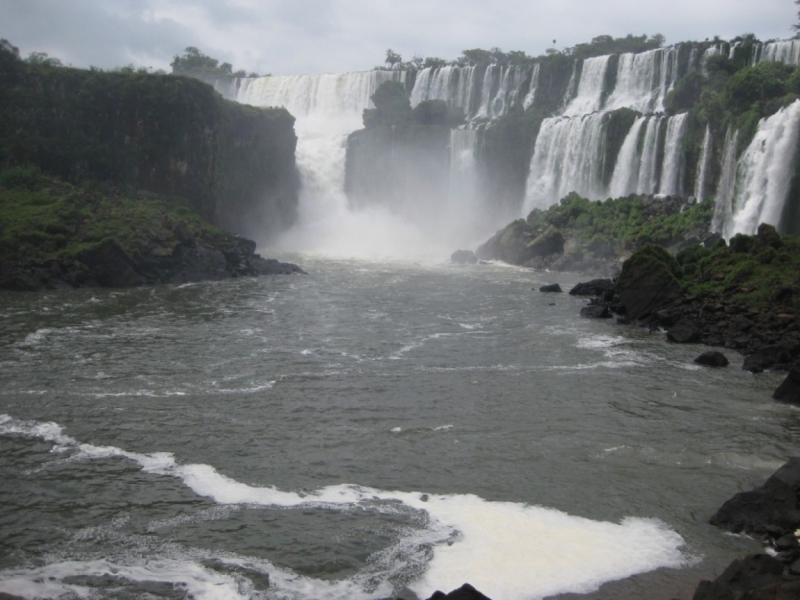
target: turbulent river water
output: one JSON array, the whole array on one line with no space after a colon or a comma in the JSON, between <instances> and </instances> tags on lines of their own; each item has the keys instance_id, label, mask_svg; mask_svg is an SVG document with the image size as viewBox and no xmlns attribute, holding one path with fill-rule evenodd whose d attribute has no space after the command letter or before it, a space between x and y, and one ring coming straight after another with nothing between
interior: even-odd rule
<instances>
[{"instance_id":1,"label":"turbulent river water","mask_svg":"<svg viewBox=\"0 0 800 600\"><path fill-rule=\"evenodd\" d=\"M295 255L310 275L109 291L102 290L0 295L0 591L32 598L419 598L469 582L496 600L536 599L555 594L588 593L594 598L687 598L699 579L715 576L732 559L759 547L754 541L709 527L706 520L733 493L760 483L796 449L800 434L800 411L769 399L781 376L740 372L738 355L724 371L699 368L692 363L700 348L666 343L663 334L578 317L584 300L530 289L557 279L565 289L580 279L493 265L458 267L443 263L337 260Z\"/></svg>"}]
</instances>

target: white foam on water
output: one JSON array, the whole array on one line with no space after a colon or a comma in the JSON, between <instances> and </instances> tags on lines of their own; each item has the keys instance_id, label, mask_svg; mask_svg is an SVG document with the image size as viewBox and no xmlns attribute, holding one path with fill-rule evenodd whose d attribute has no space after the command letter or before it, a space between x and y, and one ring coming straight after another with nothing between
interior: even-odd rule
<instances>
[{"instance_id":1,"label":"white foam on water","mask_svg":"<svg viewBox=\"0 0 800 600\"><path fill-rule=\"evenodd\" d=\"M583 338L579 339L576 345L578 348L585 349L604 349L619 345L628 342L624 337L616 336L608 336L602 335L600 336L596 336L589 338Z\"/></svg>"},{"instance_id":2,"label":"white foam on water","mask_svg":"<svg viewBox=\"0 0 800 600\"><path fill-rule=\"evenodd\" d=\"M121 457L138 463L144 472L177 478L199 495L207 497L222 505L248 505L291 508L323 507L329 510L351 511L356 508L384 514L402 512L420 514L421 529L408 528L392 546L371 557L370 566L349 580L329 582L303 577L274 567L268 572L273 590L286 598L376 598L391 595L388 577L413 563L419 575L408 586L423 599L437 589L452 590L467 581L489 596L506 600L532 600L559 593L585 593L597 589L602 583L665 567L678 568L687 564L682 536L655 519L627 518L618 523L594 521L551 509L518 502L492 502L470 494L429 495L418 492L388 491L347 484L329 486L309 493L286 492L273 487L253 486L231 479L207 464L179 464L170 452L133 453L115 447L84 444L66 435L58 424L23 421L0 414L0 435L19 435L47 440L63 451L74 451L74 459ZM143 565L115 566L102 561L55 564L32 570L7 570L0 573L3 588L25 596L54 596L72 592L83 596L84 590L63 588L64 572L102 575L115 569L114 574L130 580L184 582L189 593L196 598L242 598L242 590L233 577L208 570L193 562L152 560ZM63 586L52 590L37 586ZM428 547L434 551L429 561Z\"/></svg>"}]
</instances>

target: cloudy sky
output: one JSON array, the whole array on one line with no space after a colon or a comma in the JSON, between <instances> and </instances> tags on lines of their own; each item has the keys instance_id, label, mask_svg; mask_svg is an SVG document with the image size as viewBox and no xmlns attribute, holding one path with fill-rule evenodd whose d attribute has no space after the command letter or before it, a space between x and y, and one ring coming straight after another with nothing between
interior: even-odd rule
<instances>
[{"instance_id":1,"label":"cloudy sky","mask_svg":"<svg viewBox=\"0 0 800 600\"><path fill-rule=\"evenodd\" d=\"M556 48L568 47L604 33L615 36L663 33L669 43L687 40L712 38L717 34L724 40L749 31L763 39L791 37L791 25L797 22L797 7L792 0L180 0L0 0L0 38L7 38L25 54L40 50L75 66L111 68L127 64L168 69L170 60L188 46L196 46L209 55L247 70L279 75L369 69L382 62L388 47L409 59L415 54L453 59L464 49L497 47L540 55L556 41Z\"/></svg>"}]
</instances>

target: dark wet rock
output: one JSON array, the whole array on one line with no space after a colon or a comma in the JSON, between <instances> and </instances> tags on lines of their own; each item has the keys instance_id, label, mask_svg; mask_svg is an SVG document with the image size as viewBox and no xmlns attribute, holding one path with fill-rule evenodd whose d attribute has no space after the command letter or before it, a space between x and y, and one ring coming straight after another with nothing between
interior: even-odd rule
<instances>
[{"instance_id":1,"label":"dark wet rock","mask_svg":"<svg viewBox=\"0 0 800 600\"><path fill-rule=\"evenodd\" d=\"M529 257L540 257L554 255L563 253L565 240L562 232L551 224L547 229L527 244L527 253Z\"/></svg>"},{"instance_id":2,"label":"dark wet rock","mask_svg":"<svg viewBox=\"0 0 800 600\"><path fill-rule=\"evenodd\" d=\"M625 263L615 288L627 316L635 320L641 319L671 303L680 296L682 289L675 275L681 271L674 258L664 249L656 246L649 246L633 256Z\"/></svg>"},{"instance_id":3,"label":"dark wet rock","mask_svg":"<svg viewBox=\"0 0 800 600\"><path fill-rule=\"evenodd\" d=\"M795 531L800 525L800 504L798 500L800 493L800 458L792 458L767 480L762 486L751 491L738 493L725 503L710 519L711 524L735 533L765 535L770 526L778 527L786 531Z\"/></svg>"},{"instance_id":4,"label":"dark wet rock","mask_svg":"<svg viewBox=\"0 0 800 600\"><path fill-rule=\"evenodd\" d=\"M800 405L800 365L793 367L784 380L778 387L773 394L774 399L782 402L796 405Z\"/></svg>"},{"instance_id":5,"label":"dark wet rock","mask_svg":"<svg viewBox=\"0 0 800 600\"><path fill-rule=\"evenodd\" d=\"M110 239L102 242L97 246L81 253L77 258L88 268L88 277L84 285L104 287L130 287L145 284L145 279L137 270L135 262L115 240Z\"/></svg>"},{"instance_id":6,"label":"dark wet rock","mask_svg":"<svg viewBox=\"0 0 800 600\"><path fill-rule=\"evenodd\" d=\"M23 597L14 595L3 592L0 592L0 600L27 600Z\"/></svg>"},{"instance_id":7,"label":"dark wet rock","mask_svg":"<svg viewBox=\"0 0 800 600\"><path fill-rule=\"evenodd\" d=\"M702 581L694 593L693 600L738 600L746 598L749 600L764 599L776 600L784 598L797 598L797 595L782 595L791 590L800 590L800 582L786 582L783 577L784 566L780 561L765 554L756 554L732 562L724 572L714 581ZM775 594L780 589L781 595Z\"/></svg>"},{"instance_id":8,"label":"dark wet rock","mask_svg":"<svg viewBox=\"0 0 800 600\"><path fill-rule=\"evenodd\" d=\"M478 260L474 252L470 250L457 250L452 254L450 258L452 263L461 264L477 264Z\"/></svg>"},{"instance_id":9,"label":"dark wet rock","mask_svg":"<svg viewBox=\"0 0 800 600\"><path fill-rule=\"evenodd\" d=\"M189 283L205 281L216 281L226 279L231 277L225 255L220 251L205 245L194 244L190 245L181 244L177 247L173 257L173 271L169 279L173 283Z\"/></svg>"},{"instance_id":10,"label":"dark wet rock","mask_svg":"<svg viewBox=\"0 0 800 600\"><path fill-rule=\"evenodd\" d=\"M785 369L789 367L794 359L795 353L792 348L786 345L775 344L763 346L752 353L745 357L742 368L753 373L759 373L769 369Z\"/></svg>"},{"instance_id":11,"label":"dark wet rock","mask_svg":"<svg viewBox=\"0 0 800 600\"><path fill-rule=\"evenodd\" d=\"M540 292L551 293L562 293L563 291L558 282L553 284L548 284L540 287L539 290Z\"/></svg>"},{"instance_id":12,"label":"dark wet rock","mask_svg":"<svg viewBox=\"0 0 800 600\"><path fill-rule=\"evenodd\" d=\"M607 319L612 317L611 311L610 311L608 306L603 304L592 304L594 305L589 305L582 308L580 313L582 317L593 318Z\"/></svg>"},{"instance_id":13,"label":"dark wet rock","mask_svg":"<svg viewBox=\"0 0 800 600\"><path fill-rule=\"evenodd\" d=\"M428 600L492 600L465 582L461 587L446 594L440 591L436 591Z\"/></svg>"},{"instance_id":14,"label":"dark wet rock","mask_svg":"<svg viewBox=\"0 0 800 600\"><path fill-rule=\"evenodd\" d=\"M695 343L700 341L701 337L701 333L697 325L689 319L685 318L681 318L678 322L667 331L667 338L671 341L678 343Z\"/></svg>"},{"instance_id":15,"label":"dark wet rock","mask_svg":"<svg viewBox=\"0 0 800 600\"><path fill-rule=\"evenodd\" d=\"M729 361L725 355L718 351L706 351L694 359L695 363L707 366L716 367L724 367L729 365Z\"/></svg>"},{"instance_id":16,"label":"dark wet rock","mask_svg":"<svg viewBox=\"0 0 800 600\"><path fill-rule=\"evenodd\" d=\"M596 279L589 281L576 284L569 292L570 295L583 296L604 296L609 292L613 290L613 281L610 279Z\"/></svg>"}]
</instances>

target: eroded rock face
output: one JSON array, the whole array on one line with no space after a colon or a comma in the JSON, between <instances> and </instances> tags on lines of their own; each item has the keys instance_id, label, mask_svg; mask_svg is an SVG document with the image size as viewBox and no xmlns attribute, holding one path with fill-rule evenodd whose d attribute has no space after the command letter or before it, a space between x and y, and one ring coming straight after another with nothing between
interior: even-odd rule
<instances>
[{"instance_id":1,"label":"eroded rock face","mask_svg":"<svg viewBox=\"0 0 800 600\"><path fill-rule=\"evenodd\" d=\"M585 296L603 296L607 293L613 290L613 281L610 279L596 279L589 281L576 284L569 292L570 295Z\"/></svg>"}]
</instances>

